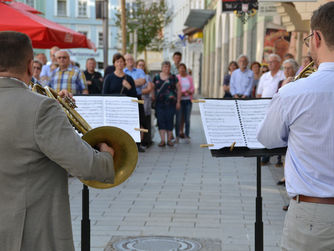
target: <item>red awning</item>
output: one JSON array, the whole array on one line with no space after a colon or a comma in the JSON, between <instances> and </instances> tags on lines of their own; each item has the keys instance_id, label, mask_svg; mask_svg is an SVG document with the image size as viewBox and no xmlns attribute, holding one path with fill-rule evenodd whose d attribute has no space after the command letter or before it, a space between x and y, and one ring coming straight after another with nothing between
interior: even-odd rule
<instances>
[{"instance_id":1,"label":"red awning","mask_svg":"<svg viewBox=\"0 0 334 251\"><path fill-rule=\"evenodd\" d=\"M0 2L0 31L15 31L24 33L28 35L32 41L33 48L41 48L46 49L55 46L62 48L87 48L96 50L95 45L84 35L56 23L50 21L42 17L23 10L10 7L11 3Z\"/></svg>"},{"instance_id":2,"label":"red awning","mask_svg":"<svg viewBox=\"0 0 334 251\"><path fill-rule=\"evenodd\" d=\"M43 13L26 4L19 2L11 1L10 6L16 9L22 10L35 14L41 14Z\"/></svg>"}]
</instances>

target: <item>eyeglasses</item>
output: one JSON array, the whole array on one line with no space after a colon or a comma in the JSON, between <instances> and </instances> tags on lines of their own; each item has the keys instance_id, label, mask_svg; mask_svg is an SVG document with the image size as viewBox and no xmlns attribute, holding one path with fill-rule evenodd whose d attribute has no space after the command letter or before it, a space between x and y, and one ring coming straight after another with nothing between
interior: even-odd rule
<instances>
[{"instance_id":1,"label":"eyeglasses","mask_svg":"<svg viewBox=\"0 0 334 251\"><path fill-rule=\"evenodd\" d=\"M33 67L33 69L41 70L41 68L39 67Z\"/></svg>"},{"instance_id":2,"label":"eyeglasses","mask_svg":"<svg viewBox=\"0 0 334 251\"><path fill-rule=\"evenodd\" d=\"M304 38L304 42L307 48L308 47L309 47L310 38L314 35L313 31L311 34Z\"/></svg>"},{"instance_id":3,"label":"eyeglasses","mask_svg":"<svg viewBox=\"0 0 334 251\"><path fill-rule=\"evenodd\" d=\"M69 57L65 56L61 56L57 57L57 59L67 59Z\"/></svg>"}]
</instances>

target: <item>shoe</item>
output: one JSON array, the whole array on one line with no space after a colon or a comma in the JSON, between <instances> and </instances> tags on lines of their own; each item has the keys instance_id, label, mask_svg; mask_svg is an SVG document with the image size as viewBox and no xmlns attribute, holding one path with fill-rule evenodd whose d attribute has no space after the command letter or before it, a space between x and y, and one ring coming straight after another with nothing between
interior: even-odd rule
<instances>
[{"instance_id":1,"label":"shoe","mask_svg":"<svg viewBox=\"0 0 334 251\"><path fill-rule=\"evenodd\" d=\"M168 146L173 147L174 145L175 144L171 141L168 141L167 144Z\"/></svg>"},{"instance_id":2,"label":"shoe","mask_svg":"<svg viewBox=\"0 0 334 251\"><path fill-rule=\"evenodd\" d=\"M284 206L283 205L282 210L287 211L289 207L289 204Z\"/></svg>"},{"instance_id":3,"label":"shoe","mask_svg":"<svg viewBox=\"0 0 334 251\"><path fill-rule=\"evenodd\" d=\"M165 147L166 146L165 142L161 141L158 145L160 147Z\"/></svg>"},{"instance_id":4,"label":"shoe","mask_svg":"<svg viewBox=\"0 0 334 251\"><path fill-rule=\"evenodd\" d=\"M180 133L180 138L183 138L181 139L185 138L185 134L184 133Z\"/></svg>"},{"instance_id":5,"label":"shoe","mask_svg":"<svg viewBox=\"0 0 334 251\"><path fill-rule=\"evenodd\" d=\"M261 162L261 166L268 165L270 163L268 162Z\"/></svg>"},{"instance_id":6,"label":"shoe","mask_svg":"<svg viewBox=\"0 0 334 251\"><path fill-rule=\"evenodd\" d=\"M190 138L188 137L185 138L185 143L188 144L192 143L191 142Z\"/></svg>"},{"instance_id":7,"label":"shoe","mask_svg":"<svg viewBox=\"0 0 334 251\"><path fill-rule=\"evenodd\" d=\"M285 180L279 180L277 183L277 185L281 185L285 186Z\"/></svg>"},{"instance_id":8,"label":"shoe","mask_svg":"<svg viewBox=\"0 0 334 251\"><path fill-rule=\"evenodd\" d=\"M145 149L141 146L136 147L138 148L138 152L145 152Z\"/></svg>"}]
</instances>

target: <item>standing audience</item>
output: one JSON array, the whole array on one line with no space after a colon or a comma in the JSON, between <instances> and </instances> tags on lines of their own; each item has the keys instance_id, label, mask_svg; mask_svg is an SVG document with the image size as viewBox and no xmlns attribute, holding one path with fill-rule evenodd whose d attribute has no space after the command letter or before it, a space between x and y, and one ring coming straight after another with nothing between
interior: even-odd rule
<instances>
[{"instance_id":1,"label":"standing audience","mask_svg":"<svg viewBox=\"0 0 334 251\"><path fill-rule=\"evenodd\" d=\"M131 97L137 97L136 86L135 88L135 83L132 77L124 73L125 63L125 58L120 54L118 53L113 56L113 65L115 66L115 70L114 72L107 75L104 81L103 87L102 94L108 94L123 95Z\"/></svg>"},{"instance_id":2,"label":"standing audience","mask_svg":"<svg viewBox=\"0 0 334 251\"><path fill-rule=\"evenodd\" d=\"M181 88L176 76L170 73L171 65L169 61L164 61L162 64L162 69L160 73L156 75L153 80L154 88L154 93L153 98L156 103L156 113L159 131L161 142L159 143L159 147L164 147L166 144L166 132L167 134L167 145L172 146L174 145L172 141L172 135L174 120L175 112L180 109L181 93Z\"/></svg>"},{"instance_id":3,"label":"standing audience","mask_svg":"<svg viewBox=\"0 0 334 251\"><path fill-rule=\"evenodd\" d=\"M85 76L89 94L101 94L103 85L103 79L101 73L95 71L96 65L96 60L93 58L88 58L86 61L86 69L84 72Z\"/></svg>"},{"instance_id":4,"label":"standing audience","mask_svg":"<svg viewBox=\"0 0 334 251\"><path fill-rule=\"evenodd\" d=\"M181 105L180 109L176 111L176 122L175 127L176 141L177 144L179 142L180 134L183 134L183 128L182 121L184 122L185 126L185 137L184 137L187 144L191 143L190 142L190 118L192 107L192 103L191 101L194 90L193 80L191 76L187 73L187 69L185 64L181 63L178 68L179 74L177 77L179 83L181 88Z\"/></svg>"},{"instance_id":5,"label":"standing audience","mask_svg":"<svg viewBox=\"0 0 334 251\"><path fill-rule=\"evenodd\" d=\"M135 62L133 56L130 54L126 54L124 57L126 61L126 66L124 69L124 73L132 77L135 83L137 95L138 100L141 100L142 90L143 85L146 83L146 76L143 70L135 68ZM145 122L146 120L145 115L144 108L143 104L139 104L139 111L140 127L144 129L148 128L147 127ZM139 144L137 144L138 150L140 152L145 152L145 149Z\"/></svg>"},{"instance_id":6,"label":"standing audience","mask_svg":"<svg viewBox=\"0 0 334 251\"><path fill-rule=\"evenodd\" d=\"M145 122L145 123L147 130L148 128L148 133L143 134L143 138L142 143L144 147L148 147L153 144L152 140L152 136L151 117L151 94L153 90L153 84L151 78L149 74L144 60L142 59L141 59L136 62L136 67L139 69L143 70L145 73L145 77L146 81L141 90L142 92L142 98L144 101Z\"/></svg>"},{"instance_id":7,"label":"standing audience","mask_svg":"<svg viewBox=\"0 0 334 251\"><path fill-rule=\"evenodd\" d=\"M229 64L228 69L228 73L224 76L223 85L224 94L224 98L231 98L232 96L230 92L230 81L231 75L235 70L239 68L237 62L235 61L231 61Z\"/></svg>"},{"instance_id":8,"label":"standing audience","mask_svg":"<svg viewBox=\"0 0 334 251\"><path fill-rule=\"evenodd\" d=\"M179 63L180 65L182 58L182 54L178 51L174 53L172 59L173 59L173 63L171 67L171 74L175 75L175 76L180 73L178 71Z\"/></svg>"},{"instance_id":9,"label":"standing audience","mask_svg":"<svg viewBox=\"0 0 334 251\"><path fill-rule=\"evenodd\" d=\"M58 67L58 63L55 53L60 50L60 48L56 46L55 46L50 49L50 61L43 65L42 71L40 77L41 75L41 82L42 80L43 84L47 84L51 79L52 74L54 70Z\"/></svg>"},{"instance_id":10,"label":"standing audience","mask_svg":"<svg viewBox=\"0 0 334 251\"><path fill-rule=\"evenodd\" d=\"M68 52L63 50L58 50L55 54L59 67L55 69L52 73L50 82L47 85L58 92L62 90L66 90L71 93L76 94L88 94L88 90L87 88L85 76L83 72L77 67L70 64L70 56Z\"/></svg>"},{"instance_id":11,"label":"standing audience","mask_svg":"<svg viewBox=\"0 0 334 251\"><path fill-rule=\"evenodd\" d=\"M245 55L240 55L238 59L238 63L239 69L236 70L232 73L230 81L230 91L233 98L246 98L251 96L251 94L253 83L253 72L249 69L247 68L249 61L247 56Z\"/></svg>"},{"instance_id":12,"label":"standing audience","mask_svg":"<svg viewBox=\"0 0 334 251\"><path fill-rule=\"evenodd\" d=\"M260 78L262 74L261 73L261 64L259 62L255 61L251 64L250 68L253 72L254 76L253 82L252 95L250 96L255 97L256 95L256 89L258 85L259 81Z\"/></svg>"}]
</instances>

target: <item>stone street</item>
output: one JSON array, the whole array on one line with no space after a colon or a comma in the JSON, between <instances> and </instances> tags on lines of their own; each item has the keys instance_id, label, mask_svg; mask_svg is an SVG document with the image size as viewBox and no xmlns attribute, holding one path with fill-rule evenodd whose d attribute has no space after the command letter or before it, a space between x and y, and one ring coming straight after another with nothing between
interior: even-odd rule
<instances>
[{"instance_id":1,"label":"stone street","mask_svg":"<svg viewBox=\"0 0 334 251\"><path fill-rule=\"evenodd\" d=\"M183 142L173 147L161 148L157 146L159 142L158 133L155 133L155 144L139 156L137 167L132 175L127 181L115 188L104 190L90 189L91 250L113 250L110 241L142 236L149 237L165 236L174 237L182 237L188 240L195 240L201 244L201 249L192 250L212 250L237 251L254 250L254 236L256 181L256 158L213 158L208 149L203 149L198 146L206 142L200 117L198 105L194 105L191 120L191 144ZM281 207L289 202L284 187L277 186L276 182L283 176L283 168L276 168L273 164L277 158L272 157L270 166L262 166L262 185L264 236L264 251L279 251L279 247L285 214ZM81 199L82 183L75 178L71 178L69 187L74 238L76 250L81 250ZM149 250L173 250L164 248L162 244L157 244Z\"/></svg>"}]
</instances>

